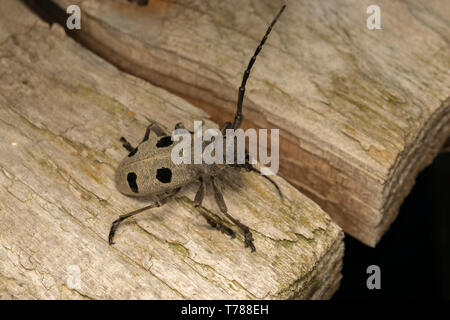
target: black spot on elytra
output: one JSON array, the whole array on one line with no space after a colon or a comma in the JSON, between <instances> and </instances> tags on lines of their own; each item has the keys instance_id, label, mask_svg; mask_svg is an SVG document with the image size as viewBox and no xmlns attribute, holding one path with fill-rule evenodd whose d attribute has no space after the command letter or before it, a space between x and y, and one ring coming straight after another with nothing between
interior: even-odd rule
<instances>
[{"instance_id":1,"label":"black spot on elytra","mask_svg":"<svg viewBox=\"0 0 450 320\"><path fill-rule=\"evenodd\" d=\"M135 155L138 150L138 147L137 147L127 155L129 156L127 157L131 157Z\"/></svg>"},{"instance_id":2,"label":"black spot on elytra","mask_svg":"<svg viewBox=\"0 0 450 320\"><path fill-rule=\"evenodd\" d=\"M161 168L157 170L156 178L161 182L164 183L169 183L171 182L172 172L169 168Z\"/></svg>"},{"instance_id":3,"label":"black spot on elytra","mask_svg":"<svg viewBox=\"0 0 450 320\"><path fill-rule=\"evenodd\" d=\"M133 172L129 172L127 176L127 180L131 189L134 193L138 193L138 187L136 181L137 175Z\"/></svg>"},{"instance_id":4,"label":"black spot on elytra","mask_svg":"<svg viewBox=\"0 0 450 320\"><path fill-rule=\"evenodd\" d=\"M166 136L161 138L160 138L157 143L156 146L159 148L163 147L167 147L173 144L173 141L171 140L171 136Z\"/></svg>"}]
</instances>

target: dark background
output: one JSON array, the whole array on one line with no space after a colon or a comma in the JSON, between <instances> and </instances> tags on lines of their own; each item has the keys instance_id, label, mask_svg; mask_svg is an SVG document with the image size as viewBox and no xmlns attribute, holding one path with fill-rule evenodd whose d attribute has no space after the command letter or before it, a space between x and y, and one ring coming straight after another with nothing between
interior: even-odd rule
<instances>
[{"instance_id":1,"label":"dark background","mask_svg":"<svg viewBox=\"0 0 450 320\"><path fill-rule=\"evenodd\" d=\"M333 299L404 298L450 299L450 152L438 156L431 165L422 171L417 178L415 186L402 205L398 216L389 229L375 248L368 247L346 234L345 239L345 250L342 282ZM366 286L366 280L371 275L366 273L367 266L375 264L381 268L381 290L369 290Z\"/></svg>"}]
</instances>

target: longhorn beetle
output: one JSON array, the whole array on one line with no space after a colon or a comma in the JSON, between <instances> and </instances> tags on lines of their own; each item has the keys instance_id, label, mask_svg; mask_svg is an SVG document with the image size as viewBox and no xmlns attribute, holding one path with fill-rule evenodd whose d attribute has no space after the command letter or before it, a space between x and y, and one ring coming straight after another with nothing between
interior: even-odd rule
<instances>
[{"instance_id":1,"label":"longhorn beetle","mask_svg":"<svg viewBox=\"0 0 450 320\"><path fill-rule=\"evenodd\" d=\"M245 164L228 164L224 166L216 164L174 164L171 159L171 153L174 145L171 136L154 123L148 126L143 139L138 146L134 147L122 136L120 140L129 152L128 156L122 161L117 169L115 179L118 190L122 193L129 196L156 196L159 200L150 205L123 215L113 222L109 234L109 245L114 244L113 239L116 230L122 221L139 213L149 209L161 206L177 193L182 187L196 180L200 180L200 186L195 196L194 207L200 207L205 194L206 182L210 181L212 185L216 202L221 212L244 233L245 247L250 247L251 251L256 251L253 241L253 237L249 228L229 214L223 197L215 182L215 178L226 168L233 168L244 169L262 174L259 170L253 167L249 160L249 156L246 150ZM227 121L221 130L225 137L226 130L231 128L235 130L239 128L243 119L242 108L246 83L253 65L273 27L284 10L284 4L270 25L251 59L244 73L241 85L238 94L237 109L233 123ZM225 225L219 220L216 220L201 212L203 216L211 226L234 238L236 233ZM276 183L268 177L264 175L276 188L281 198L281 191ZM179 122L174 129L185 128ZM149 137L152 130L157 137Z\"/></svg>"}]
</instances>

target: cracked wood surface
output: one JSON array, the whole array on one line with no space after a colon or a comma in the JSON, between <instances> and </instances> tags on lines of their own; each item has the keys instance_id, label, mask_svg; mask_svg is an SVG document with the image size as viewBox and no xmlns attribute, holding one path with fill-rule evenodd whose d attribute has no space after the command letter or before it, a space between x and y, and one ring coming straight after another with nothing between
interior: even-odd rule
<instances>
[{"instance_id":1,"label":"cracked wood surface","mask_svg":"<svg viewBox=\"0 0 450 320\"><path fill-rule=\"evenodd\" d=\"M431 162L450 133L450 77L449 22L450 0L408 0L402 1L380 0L382 30L366 29L366 8L374 2L369 0L307 1L287 1L287 8L258 58L247 85L247 92L244 104L245 127L280 128L280 174L317 202L349 233L367 244L374 246L395 218L399 207L413 185L418 172ZM125 1L54 0L62 9L73 3L80 4L82 11L82 30L72 33L76 38L97 53L121 68L187 98L210 113L214 121L223 121L225 114L229 118L234 110L238 87L248 60L269 23L284 1L152 0L147 7L132 6Z\"/></svg>"},{"instance_id":2,"label":"cracked wood surface","mask_svg":"<svg viewBox=\"0 0 450 320\"><path fill-rule=\"evenodd\" d=\"M317 205L279 177L274 177L286 196L281 201L272 185L254 173L226 174L220 184L231 214L250 226L255 238L256 254L243 247L242 236L232 239L210 228L193 205L195 183L164 206L145 213L122 225L117 232L114 246L108 246L107 237L111 223L121 214L149 203L121 195L116 189L113 181L114 171L120 160L127 154L118 141L123 134L134 144L141 139L149 121L155 120L170 128L181 119L188 127L195 119L205 119L207 126L213 126L206 113L165 91L122 72L67 37L60 26L48 27L18 1L8 0L0 3L0 298L43 299L63 298L82 299L157 298L175 299L250 298L329 298L337 288L341 277L343 249L343 232ZM205 200L205 213L212 215L219 214L209 191ZM80 269L80 288L73 287L73 265Z\"/></svg>"}]
</instances>

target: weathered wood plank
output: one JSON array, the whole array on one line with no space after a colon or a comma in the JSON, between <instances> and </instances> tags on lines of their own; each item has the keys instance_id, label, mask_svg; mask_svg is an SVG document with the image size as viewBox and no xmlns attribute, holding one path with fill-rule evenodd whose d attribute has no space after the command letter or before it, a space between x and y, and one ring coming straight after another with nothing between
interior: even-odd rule
<instances>
[{"instance_id":1,"label":"weathered wood plank","mask_svg":"<svg viewBox=\"0 0 450 320\"><path fill-rule=\"evenodd\" d=\"M394 219L401 203L412 187L419 171L431 162L450 133L450 79L449 20L450 2L445 0L411 0L399 1L381 0L376 3L381 9L382 30L366 29L367 9L374 2L369 0L309 1L287 1L288 7L257 61L247 86L244 127L281 128L281 175L319 203L349 233L367 244L374 246ZM238 86L247 62L266 27L284 1L190 1L154 0L146 7L133 6L124 1L82 1L54 0L62 9L73 3L82 4L82 30L74 32L74 36L94 51L125 70L150 81L188 99L209 112L215 121L221 122L234 112Z\"/></svg>"},{"instance_id":2,"label":"weathered wood plank","mask_svg":"<svg viewBox=\"0 0 450 320\"><path fill-rule=\"evenodd\" d=\"M141 139L149 121L154 120L169 128L182 119L187 126L195 119L204 119L209 126L214 126L205 113L167 92L122 72L67 37L60 26L49 27L26 9L20 1L0 1L0 151L0 293L0 298L92 298L96 299L163 298L224 299L247 298L329 298L339 285L343 251L342 231L318 206L280 178L274 177L286 196L282 202L271 185L255 174L227 174L221 184L230 212L252 228L257 248L255 254L244 248L241 236L231 239L210 228L193 206L193 196L196 185L187 188L167 205L137 217L119 228L114 246L108 246L107 237L111 223L121 214L142 206L147 203L119 194L114 185L114 171L120 161L127 153L118 142L121 135L128 136L133 144ZM209 192L204 204L208 214L219 214ZM73 287L71 265L80 268L80 288ZM6 17L22 17L13 20Z\"/></svg>"}]
</instances>

